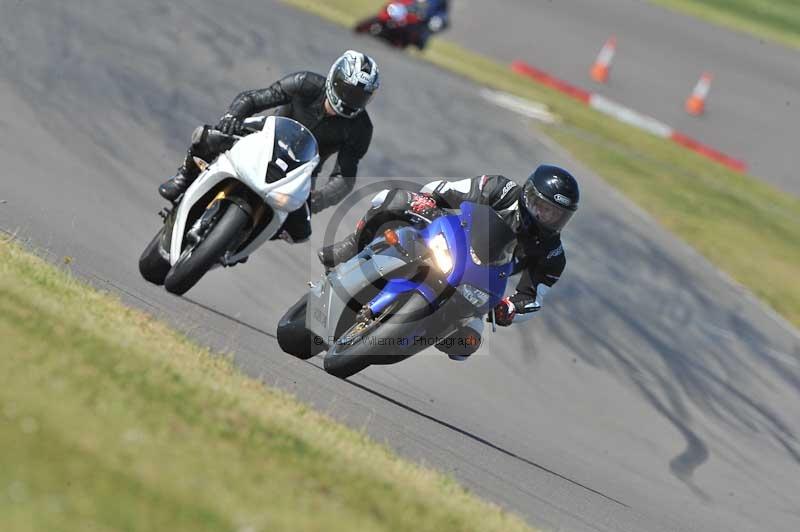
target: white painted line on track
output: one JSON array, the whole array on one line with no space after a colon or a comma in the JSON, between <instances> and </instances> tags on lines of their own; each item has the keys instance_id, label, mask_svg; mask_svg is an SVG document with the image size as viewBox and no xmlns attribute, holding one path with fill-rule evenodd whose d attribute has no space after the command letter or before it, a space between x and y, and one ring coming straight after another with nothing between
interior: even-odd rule
<instances>
[{"instance_id":1,"label":"white painted line on track","mask_svg":"<svg viewBox=\"0 0 800 532\"><path fill-rule=\"evenodd\" d=\"M609 115L620 121L634 126L649 132L663 138L671 138L674 129L656 119L640 113L597 94L592 94L589 103L590 107Z\"/></svg>"},{"instance_id":2,"label":"white painted line on track","mask_svg":"<svg viewBox=\"0 0 800 532\"><path fill-rule=\"evenodd\" d=\"M541 103L517 97L507 93L489 90L490 89L481 89L481 96L487 100L499 106L525 116L545 123L552 124L560 122L560 118L556 115L550 112L548 107Z\"/></svg>"}]
</instances>

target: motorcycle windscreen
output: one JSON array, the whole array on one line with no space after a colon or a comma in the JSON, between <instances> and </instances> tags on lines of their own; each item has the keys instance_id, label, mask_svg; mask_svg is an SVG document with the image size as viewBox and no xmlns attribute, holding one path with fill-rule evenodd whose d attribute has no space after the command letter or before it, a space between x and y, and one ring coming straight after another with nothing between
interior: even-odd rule
<instances>
[{"instance_id":1,"label":"motorcycle windscreen","mask_svg":"<svg viewBox=\"0 0 800 532\"><path fill-rule=\"evenodd\" d=\"M513 259L517 240L516 235L495 210L486 205L464 202L461 206L462 213L468 214L470 221L470 243L473 253L482 266L500 266L510 263Z\"/></svg>"},{"instance_id":2,"label":"motorcycle windscreen","mask_svg":"<svg viewBox=\"0 0 800 532\"><path fill-rule=\"evenodd\" d=\"M284 175L313 160L318 155L318 148L317 141L309 130L299 123L291 119L283 117L275 117L275 127L272 163L280 169Z\"/></svg>"}]
</instances>

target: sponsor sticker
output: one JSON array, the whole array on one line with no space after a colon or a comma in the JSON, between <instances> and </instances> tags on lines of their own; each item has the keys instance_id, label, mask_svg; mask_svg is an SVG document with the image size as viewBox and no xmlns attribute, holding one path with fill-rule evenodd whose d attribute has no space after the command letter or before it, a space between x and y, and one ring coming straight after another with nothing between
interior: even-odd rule
<instances>
[{"instance_id":1,"label":"sponsor sticker","mask_svg":"<svg viewBox=\"0 0 800 532\"><path fill-rule=\"evenodd\" d=\"M567 207L571 206L572 201L571 203L570 199L565 196L561 194L555 194L554 199L556 202Z\"/></svg>"},{"instance_id":2,"label":"sponsor sticker","mask_svg":"<svg viewBox=\"0 0 800 532\"><path fill-rule=\"evenodd\" d=\"M513 182L508 182L503 189L501 195L500 199L502 199L507 195L510 190L516 186L517 185Z\"/></svg>"},{"instance_id":3,"label":"sponsor sticker","mask_svg":"<svg viewBox=\"0 0 800 532\"><path fill-rule=\"evenodd\" d=\"M546 259L550 259L558 256L562 254L563 254L563 246L559 245L557 248L549 252Z\"/></svg>"}]
</instances>

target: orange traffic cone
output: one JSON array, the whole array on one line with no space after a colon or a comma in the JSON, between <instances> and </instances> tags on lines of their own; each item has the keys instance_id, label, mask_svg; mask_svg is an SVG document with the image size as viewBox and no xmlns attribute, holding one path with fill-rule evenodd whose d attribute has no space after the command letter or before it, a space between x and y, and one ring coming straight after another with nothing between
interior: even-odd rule
<instances>
[{"instance_id":1,"label":"orange traffic cone","mask_svg":"<svg viewBox=\"0 0 800 532\"><path fill-rule=\"evenodd\" d=\"M701 77L691 94L685 103L685 109L688 114L695 116L703 115L705 108L706 100L710 91L711 83L713 76L709 73L705 72Z\"/></svg>"},{"instance_id":2,"label":"orange traffic cone","mask_svg":"<svg viewBox=\"0 0 800 532\"><path fill-rule=\"evenodd\" d=\"M610 66L615 54L617 45L616 36L612 35L606 42L600 51L597 58L591 68L590 73L592 79L598 83L605 83L608 81L610 72Z\"/></svg>"}]
</instances>

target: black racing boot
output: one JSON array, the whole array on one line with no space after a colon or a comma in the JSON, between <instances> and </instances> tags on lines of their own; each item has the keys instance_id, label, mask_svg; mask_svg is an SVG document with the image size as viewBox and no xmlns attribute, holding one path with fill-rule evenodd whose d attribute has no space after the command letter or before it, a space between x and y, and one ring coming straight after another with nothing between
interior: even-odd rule
<instances>
[{"instance_id":1,"label":"black racing boot","mask_svg":"<svg viewBox=\"0 0 800 532\"><path fill-rule=\"evenodd\" d=\"M358 252L357 239L355 234L351 234L343 240L328 246L323 247L318 253L318 259L327 269L331 269L355 256Z\"/></svg>"},{"instance_id":2,"label":"black racing boot","mask_svg":"<svg viewBox=\"0 0 800 532\"><path fill-rule=\"evenodd\" d=\"M175 176L174 176L160 186L159 191L160 195L166 199L173 202L183 194L191 183L198 177L200 170L193 160L193 158L190 152L181 166Z\"/></svg>"}]
</instances>

